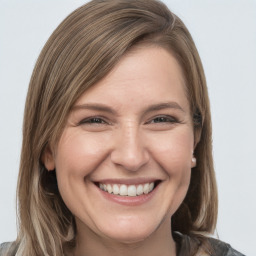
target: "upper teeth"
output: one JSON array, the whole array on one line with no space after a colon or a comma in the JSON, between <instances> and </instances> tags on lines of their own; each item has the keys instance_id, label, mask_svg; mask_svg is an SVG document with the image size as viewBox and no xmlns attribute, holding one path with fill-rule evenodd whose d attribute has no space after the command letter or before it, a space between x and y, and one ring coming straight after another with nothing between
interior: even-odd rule
<instances>
[{"instance_id":1,"label":"upper teeth","mask_svg":"<svg viewBox=\"0 0 256 256\"><path fill-rule=\"evenodd\" d=\"M144 194L148 194L150 192L154 189L154 182L150 182L152 183L148 183L136 185L115 184L104 184L100 183L99 186L103 191L117 195L126 196L135 196Z\"/></svg>"}]
</instances>

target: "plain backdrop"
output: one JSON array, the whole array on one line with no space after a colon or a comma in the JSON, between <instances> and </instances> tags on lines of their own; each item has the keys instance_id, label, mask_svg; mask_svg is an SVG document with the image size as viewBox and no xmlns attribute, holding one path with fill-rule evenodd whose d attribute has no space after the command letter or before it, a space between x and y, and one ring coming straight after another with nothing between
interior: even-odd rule
<instances>
[{"instance_id":1,"label":"plain backdrop","mask_svg":"<svg viewBox=\"0 0 256 256\"><path fill-rule=\"evenodd\" d=\"M213 125L213 133L214 159L219 192L219 214L217 230L220 239L229 243L238 250L249 256L255 255L256 205L256 169L255 165L256 155L256 13L256 0L166 0L165 3L185 22L193 37L200 53L206 74L211 102ZM33 67L44 44L57 25L73 10L87 1L76 0L0 0L0 242L15 240L16 234L15 195L20 153L23 111L26 93Z\"/></svg>"}]
</instances>

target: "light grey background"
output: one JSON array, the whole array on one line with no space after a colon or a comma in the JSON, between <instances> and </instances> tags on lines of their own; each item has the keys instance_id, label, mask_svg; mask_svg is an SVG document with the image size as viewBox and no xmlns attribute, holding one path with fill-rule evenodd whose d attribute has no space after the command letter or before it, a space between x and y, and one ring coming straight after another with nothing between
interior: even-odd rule
<instances>
[{"instance_id":1,"label":"light grey background","mask_svg":"<svg viewBox=\"0 0 256 256\"><path fill-rule=\"evenodd\" d=\"M238 250L249 256L255 255L256 205L256 169L255 165L256 155L256 24L256 0L165 0L169 7L180 16L188 27L196 43L204 65L210 94L213 120L213 137L215 166L219 190L219 216L217 230L220 239L229 243ZM0 242L15 240L16 235L15 208L15 193L19 162L23 110L27 88L33 67L41 49L55 27L72 11L86 1L79 0L0 0Z\"/></svg>"}]
</instances>

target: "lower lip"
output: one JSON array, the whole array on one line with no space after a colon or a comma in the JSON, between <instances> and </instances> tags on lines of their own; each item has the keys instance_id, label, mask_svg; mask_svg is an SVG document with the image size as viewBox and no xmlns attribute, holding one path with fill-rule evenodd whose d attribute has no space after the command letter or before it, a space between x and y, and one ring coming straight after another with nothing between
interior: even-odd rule
<instances>
[{"instance_id":1,"label":"lower lip","mask_svg":"<svg viewBox=\"0 0 256 256\"><path fill-rule=\"evenodd\" d=\"M100 192L103 197L108 200L116 203L119 204L127 206L138 206L143 204L149 201L153 198L157 191L160 184L158 184L158 186L153 189L150 193L132 197L133 196L121 196L109 193L104 191L97 186L96 186Z\"/></svg>"}]
</instances>

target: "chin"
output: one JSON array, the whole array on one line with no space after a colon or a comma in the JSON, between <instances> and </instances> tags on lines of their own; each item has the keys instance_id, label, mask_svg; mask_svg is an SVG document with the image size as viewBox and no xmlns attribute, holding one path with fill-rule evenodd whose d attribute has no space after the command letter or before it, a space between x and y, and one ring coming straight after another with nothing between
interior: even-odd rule
<instances>
[{"instance_id":1,"label":"chin","mask_svg":"<svg viewBox=\"0 0 256 256\"><path fill-rule=\"evenodd\" d=\"M154 234L160 225L161 221L157 222L151 218L151 220L146 221L144 217L144 219L140 219L135 217L136 218L129 218L127 219L123 218L119 220L115 220L114 223L107 223L111 225L104 225L101 229L100 227L100 231L104 236L121 243L125 243L127 244L131 243L135 243L146 240L149 237Z\"/></svg>"},{"instance_id":2,"label":"chin","mask_svg":"<svg viewBox=\"0 0 256 256\"><path fill-rule=\"evenodd\" d=\"M120 243L128 244L137 243L146 240L152 233L152 231L144 230L146 231L136 230L135 232L131 231L115 230L115 232L109 232L106 234L104 235L106 236L112 240L113 240Z\"/></svg>"}]
</instances>

